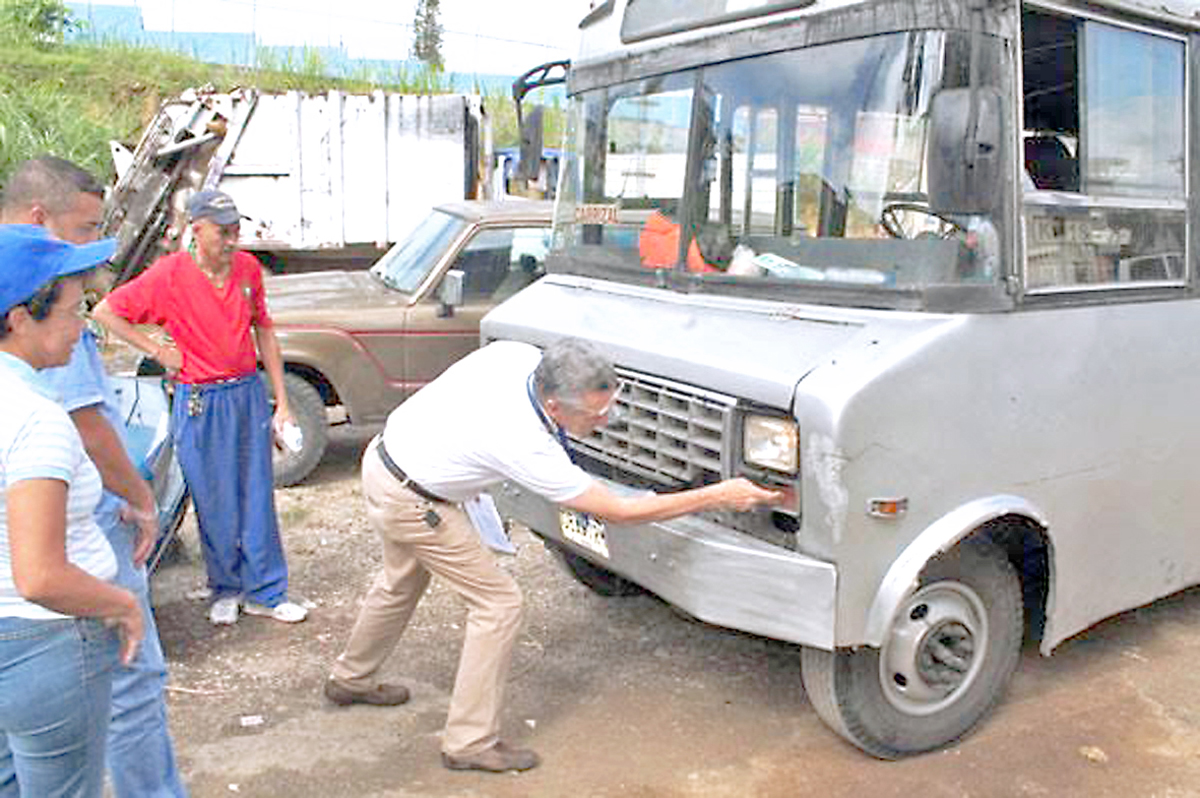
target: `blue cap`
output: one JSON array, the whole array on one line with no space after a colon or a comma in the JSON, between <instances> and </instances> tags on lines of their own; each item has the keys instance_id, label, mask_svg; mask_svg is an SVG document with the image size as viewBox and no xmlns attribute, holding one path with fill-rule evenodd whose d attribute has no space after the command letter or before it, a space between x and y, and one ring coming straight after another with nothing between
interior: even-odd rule
<instances>
[{"instance_id":1,"label":"blue cap","mask_svg":"<svg viewBox=\"0 0 1200 798\"><path fill-rule=\"evenodd\" d=\"M242 218L232 198L227 194L214 190L199 191L188 200L188 210L190 218L194 221L202 219L209 219L219 225L228 225L236 223Z\"/></svg>"},{"instance_id":2,"label":"blue cap","mask_svg":"<svg viewBox=\"0 0 1200 798\"><path fill-rule=\"evenodd\" d=\"M75 245L51 237L40 226L9 224L0 226L0 314L5 314L14 307L28 301L44 286L58 277L71 275L90 270L109 261L116 249L116 239L107 239L83 245Z\"/></svg>"}]
</instances>

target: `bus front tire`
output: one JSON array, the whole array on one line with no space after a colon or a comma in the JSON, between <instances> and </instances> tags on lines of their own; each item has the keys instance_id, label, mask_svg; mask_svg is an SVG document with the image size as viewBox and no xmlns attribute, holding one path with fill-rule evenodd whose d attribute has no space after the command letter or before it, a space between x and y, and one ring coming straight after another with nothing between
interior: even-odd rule
<instances>
[{"instance_id":1,"label":"bus front tire","mask_svg":"<svg viewBox=\"0 0 1200 798\"><path fill-rule=\"evenodd\" d=\"M989 714L1003 696L1018 661L1023 635L1023 611L1021 585L1003 550L985 541L966 541L928 564L913 592L902 601L880 648L839 649L832 651L805 647L801 653L803 682L810 701L823 721L848 741L875 757L889 760L936 749L959 740Z\"/></svg>"}]
</instances>

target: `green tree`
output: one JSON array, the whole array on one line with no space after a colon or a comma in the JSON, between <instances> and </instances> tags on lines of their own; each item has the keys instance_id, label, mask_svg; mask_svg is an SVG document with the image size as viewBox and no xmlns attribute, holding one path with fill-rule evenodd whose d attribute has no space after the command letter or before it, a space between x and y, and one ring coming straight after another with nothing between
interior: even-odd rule
<instances>
[{"instance_id":1,"label":"green tree","mask_svg":"<svg viewBox=\"0 0 1200 798\"><path fill-rule=\"evenodd\" d=\"M0 0L0 35L9 40L27 41L40 44L61 43L65 33L82 28L82 23L71 16L70 10L61 0Z\"/></svg>"},{"instance_id":2,"label":"green tree","mask_svg":"<svg viewBox=\"0 0 1200 798\"><path fill-rule=\"evenodd\" d=\"M414 17L414 36L412 48L412 55L431 69L440 72L444 67L441 51L442 27L438 19L440 0L419 0Z\"/></svg>"}]
</instances>

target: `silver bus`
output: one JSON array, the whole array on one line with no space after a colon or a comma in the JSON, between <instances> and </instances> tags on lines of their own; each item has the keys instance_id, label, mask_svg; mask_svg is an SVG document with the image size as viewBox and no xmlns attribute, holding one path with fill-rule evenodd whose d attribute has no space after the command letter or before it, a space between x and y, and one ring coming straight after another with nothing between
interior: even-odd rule
<instances>
[{"instance_id":1,"label":"silver bus","mask_svg":"<svg viewBox=\"0 0 1200 798\"><path fill-rule=\"evenodd\" d=\"M590 438L570 441L576 461L618 491L670 491L737 475L797 489L795 506L615 528L564 512L513 485L497 497L504 510L551 544L581 581L610 594L641 586L703 621L800 645L804 688L817 712L836 732L874 757L895 758L946 746L972 730L1001 699L1028 636L1045 653L1102 619L1200 582L1200 533L1189 529L1200 466L1200 285L1194 264L1198 175L1194 158L1200 31L1197 4L1128 0L1017 2L996 0L609 0L592 3L567 80L568 114L548 275L486 317L483 336L544 344L560 336L583 336L612 357L623 377L618 418Z\"/></svg>"}]
</instances>

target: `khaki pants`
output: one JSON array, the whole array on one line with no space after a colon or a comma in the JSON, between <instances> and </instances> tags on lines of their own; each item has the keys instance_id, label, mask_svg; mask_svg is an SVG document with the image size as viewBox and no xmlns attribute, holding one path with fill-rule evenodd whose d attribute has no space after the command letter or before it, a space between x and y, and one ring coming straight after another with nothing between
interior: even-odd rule
<instances>
[{"instance_id":1,"label":"khaki pants","mask_svg":"<svg viewBox=\"0 0 1200 798\"><path fill-rule=\"evenodd\" d=\"M513 578L497 566L492 554L486 550L464 511L458 506L428 502L404 487L386 470L372 443L363 458L362 479L368 519L382 539L384 568L366 597L346 647L332 669L332 677L352 687L368 689L375 685L377 671L395 647L434 573L444 579L469 605L465 638L443 738L443 752L457 756L469 756L492 747L499 738L499 720L512 651L522 615L522 596ZM432 529L423 518L431 508L442 518L440 524Z\"/></svg>"}]
</instances>

